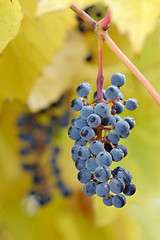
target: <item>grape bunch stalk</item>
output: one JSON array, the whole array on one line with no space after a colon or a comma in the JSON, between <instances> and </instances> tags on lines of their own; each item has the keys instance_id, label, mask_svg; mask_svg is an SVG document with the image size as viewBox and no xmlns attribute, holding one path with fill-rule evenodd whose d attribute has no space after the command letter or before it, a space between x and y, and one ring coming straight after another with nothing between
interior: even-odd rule
<instances>
[{"instance_id":1,"label":"grape bunch stalk","mask_svg":"<svg viewBox=\"0 0 160 240\"><path fill-rule=\"evenodd\" d=\"M131 98L124 102L124 97L119 88L122 87L126 81L125 76L121 73L114 73L111 78L111 85L106 90L102 89L103 95L101 99L98 97L97 90L94 94L94 99L92 103L88 103L88 96L92 91L91 86L88 82L84 82L77 87L77 93L80 97L71 101L71 109L76 112L80 112L80 117L74 117L71 122L71 126L68 131L69 138L76 141L71 151L73 161L75 162L75 166L79 171L77 177L80 182L84 184L83 191L88 197L96 194L103 199L103 203L108 206L114 205L117 209L123 207L126 203L126 196L130 196L134 194L136 190L136 186L132 181L132 174L127 170L119 166L111 170L111 166L112 162L119 162L128 154L128 150L126 146L119 144L120 139L124 139L128 137L135 125L135 121L133 117L128 116L122 119L119 115L123 112L124 108L130 111L135 110L138 106L138 100Z\"/></svg>"}]
</instances>

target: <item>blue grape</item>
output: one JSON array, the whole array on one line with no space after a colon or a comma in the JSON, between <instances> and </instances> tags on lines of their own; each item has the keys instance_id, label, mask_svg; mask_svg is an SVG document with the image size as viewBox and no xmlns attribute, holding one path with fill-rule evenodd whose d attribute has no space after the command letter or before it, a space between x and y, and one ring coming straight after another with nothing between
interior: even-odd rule
<instances>
[{"instance_id":1,"label":"blue grape","mask_svg":"<svg viewBox=\"0 0 160 240\"><path fill-rule=\"evenodd\" d=\"M118 96L120 99L120 100L124 101L124 96L120 91Z\"/></svg>"},{"instance_id":2,"label":"blue grape","mask_svg":"<svg viewBox=\"0 0 160 240\"><path fill-rule=\"evenodd\" d=\"M138 102L137 99L133 99L131 98L127 100L126 103L126 108L131 111L135 110L138 106Z\"/></svg>"},{"instance_id":3,"label":"blue grape","mask_svg":"<svg viewBox=\"0 0 160 240\"><path fill-rule=\"evenodd\" d=\"M124 104L121 102L118 101L114 103L113 107L116 111L117 114L119 114L123 112L124 110Z\"/></svg>"},{"instance_id":4,"label":"blue grape","mask_svg":"<svg viewBox=\"0 0 160 240\"><path fill-rule=\"evenodd\" d=\"M103 198L103 203L107 206L112 206L113 205L112 202L113 195L110 194L109 196Z\"/></svg>"},{"instance_id":5,"label":"blue grape","mask_svg":"<svg viewBox=\"0 0 160 240\"><path fill-rule=\"evenodd\" d=\"M130 130L134 128L135 124L135 121L133 117L125 117L123 120L127 121L130 127Z\"/></svg>"},{"instance_id":6,"label":"blue grape","mask_svg":"<svg viewBox=\"0 0 160 240\"><path fill-rule=\"evenodd\" d=\"M86 183L83 188L83 192L88 196L92 196L92 195L96 194L96 189L97 183L94 181L90 181Z\"/></svg>"},{"instance_id":7,"label":"blue grape","mask_svg":"<svg viewBox=\"0 0 160 240\"><path fill-rule=\"evenodd\" d=\"M113 148L110 153L112 157L113 161L117 162L121 160L122 160L122 159L124 156L124 154L122 150L117 148Z\"/></svg>"},{"instance_id":8,"label":"blue grape","mask_svg":"<svg viewBox=\"0 0 160 240\"><path fill-rule=\"evenodd\" d=\"M80 135L84 140L88 140L92 139L95 135L95 134L94 130L90 127L86 126L87 127L83 127L81 130Z\"/></svg>"},{"instance_id":9,"label":"blue grape","mask_svg":"<svg viewBox=\"0 0 160 240\"><path fill-rule=\"evenodd\" d=\"M75 168L76 166L77 170L81 170L87 168L85 167L86 161L86 160L77 159L75 162Z\"/></svg>"},{"instance_id":10,"label":"blue grape","mask_svg":"<svg viewBox=\"0 0 160 240\"><path fill-rule=\"evenodd\" d=\"M130 127L128 123L129 122L123 121L125 120L121 120L117 122L115 126L115 130L117 134L121 136L125 135L129 133Z\"/></svg>"},{"instance_id":11,"label":"blue grape","mask_svg":"<svg viewBox=\"0 0 160 240\"><path fill-rule=\"evenodd\" d=\"M119 142L120 138L118 134L114 131L110 132L109 131L108 137L107 137L110 142L114 144L117 144Z\"/></svg>"},{"instance_id":12,"label":"blue grape","mask_svg":"<svg viewBox=\"0 0 160 240\"><path fill-rule=\"evenodd\" d=\"M38 195L34 195L36 196L36 201L37 199L38 204L43 206L45 204L51 201L52 199L52 197L47 193L39 193Z\"/></svg>"},{"instance_id":13,"label":"blue grape","mask_svg":"<svg viewBox=\"0 0 160 240\"><path fill-rule=\"evenodd\" d=\"M122 167L116 167L112 172L112 174L114 177L117 176L118 172L121 171L126 170Z\"/></svg>"},{"instance_id":14,"label":"blue grape","mask_svg":"<svg viewBox=\"0 0 160 240\"><path fill-rule=\"evenodd\" d=\"M110 108L104 103L99 103L95 106L94 111L94 113L98 115L103 118L107 118L105 117L109 116Z\"/></svg>"},{"instance_id":15,"label":"blue grape","mask_svg":"<svg viewBox=\"0 0 160 240\"><path fill-rule=\"evenodd\" d=\"M111 172L110 168L104 165L105 166L100 166L95 169L95 171L94 175L97 181L98 180L100 182L105 182L109 180L111 176Z\"/></svg>"},{"instance_id":16,"label":"blue grape","mask_svg":"<svg viewBox=\"0 0 160 240\"><path fill-rule=\"evenodd\" d=\"M76 141L75 144L75 145L79 145L84 146L88 143L83 139L80 139Z\"/></svg>"},{"instance_id":17,"label":"blue grape","mask_svg":"<svg viewBox=\"0 0 160 240\"><path fill-rule=\"evenodd\" d=\"M112 162L112 158L111 154L105 151L102 151L101 153L100 151L96 157L96 162L98 165L99 166L104 166L102 165L110 166Z\"/></svg>"},{"instance_id":18,"label":"blue grape","mask_svg":"<svg viewBox=\"0 0 160 240\"><path fill-rule=\"evenodd\" d=\"M81 136L80 135L80 130L75 127L76 126L71 126L68 130L68 136L73 140L79 140Z\"/></svg>"},{"instance_id":19,"label":"blue grape","mask_svg":"<svg viewBox=\"0 0 160 240\"><path fill-rule=\"evenodd\" d=\"M36 165L34 164L28 164L24 163L23 165L22 163L22 168L25 170L30 171L34 171L36 169Z\"/></svg>"},{"instance_id":20,"label":"blue grape","mask_svg":"<svg viewBox=\"0 0 160 240\"><path fill-rule=\"evenodd\" d=\"M94 128L98 127L101 123L101 117L100 119L99 115L95 114L90 114L88 118L87 117L87 122L89 126Z\"/></svg>"},{"instance_id":21,"label":"blue grape","mask_svg":"<svg viewBox=\"0 0 160 240\"><path fill-rule=\"evenodd\" d=\"M78 156L81 160L85 160L89 158L90 156L90 150L85 146L83 146L79 148L78 152Z\"/></svg>"},{"instance_id":22,"label":"blue grape","mask_svg":"<svg viewBox=\"0 0 160 240\"><path fill-rule=\"evenodd\" d=\"M125 196L121 194L118 194L114 196L112 200L112 204L117 208L121 208L122 207L126 204L126 200Z\"/></svg>"},{"instance_id":23,"label":"blue grape","mask_svg":"<svg viewBox=\"0 0 160 240\"><path fill-rule=\"evenodd\" d=\"M105 94L105 98L112 100L115 100L119 95L119 89L115 86L109 86L106 90Z\"/></svg>"},{"instance_id":24,"label":"blue grape","mask_svg":"<svg viewBox=\"0 0 160 240\"><path fill-rule=\"evenodd\" d=\"M123 192L126 196L132 196L136 191L136 187L134 183L132 182L128 184L125 188Z\"/></svg>"},{"instance_id":25,"label":"blue grape","mask_svg":"<svg viewBox=\"0 0 160 240\"><path fill-rule=\"evenodd\" d=\"M112 147L109 143L105 142L104 145L105 150L108 152L110 152L112 149Z\"/></svg>"},{"instance_id":26,"label":"blue grape","mask_svg":"<svg viewBox=\"0 0 160 240\"><path fill-rule=\"evenodd\" d=\"M109 185L111 192L118 194L122 192L125 188L125 183L123 179L121 178L112 178L110 181Z\"/></svg>"},{"instance_id":27,"label":"blue grape","mask_svg":"<svg viewBox=\"0 0 160 240\"><path fill-rule=\"evenodd\" d=\"M115 117L113 115L109 115L109 116L103 119L102 120L101 124L104 126L108 126L115 125L116 121Z\"/></svg>"},{"instance_id":28,"label":"blue grape","mask_svg":"<svg viewBox=\"0 0 160 240\"><path fill-rule=\"evenodd\" d=\"M96 192L99 197L104 197L108 195L109 193L109 188L107 184L105 183L99 183L96 188Z\"/></svg>"},{"instance_id":29,"label":"blue grape","mask_svg":"<svg viewBox=\"0 0 160 240\"><path fill-rule=\"evenodd\" d=\"M120 87L124 85L126 81L125 75L124 75L121 73L116 73L112 75L111 80L112 85L114 85L118 87Z\"/></svg>"},{"instance_id":30,"label":"blue grape","mask_svg":"<svg viewBox=\"0 0 160 240\"><path fill-rule=\"evenodd\" d=\"M78 118L79 117L74 117L73 119L72 117L71 124L73 126L75 126L75 122Z\"/></svg>"},{"instance_id":31,"label":"blue grape","mask_svg":"<svg viewBox=\"0 0 160 240\"><path fill-rule=\"evenodd\" d=\"M87 169L83 169L79 171L77 176L78 180L82 183L86 183L90 181L91 180L91 176L92 176L89 170Z\"/></svg>"},{"instance_id":32,"label":"blue grape","mask_svg":"<svg viewBox=\"0 0 160 240\"><path fill-rule=\"evenodd\" d=\"M116 122L117 122L123 119L118 115L114 115L114 116L116 120Z\"/></svg>"},{"instance_id":33,"label":"blue grape","mask_svg":"<svg viewBox=\"0 0 160 240\"><path fill-rule=\"evenodd\" d=\"M125 139L126 138L130 135L131 131L129 129L128 133L120 135L120 139L121 138Z\"/></svg>"},{"instance_id":34,"label":"blue grape","mask_svg":"<svg viewBox=\"0 0 160 240\"><path fill-rule=\"evenodd\" d=\"M73 100L72 100L70 105L72 110L75 111L80 111L82 109L83 105L83 99L81 98L77 98Z\"/></svg>"},{"instance_id":35,"label":"blue grape","mask_svg":"<svg viewBox=\"0 0 160 240\"><path fill-rule=\"evenodd\" d=\"M124 145L118 145L117 148L121 149L123 151L124 155L124 157L128 154L128 150L126 146Z\"/></svg>"},{"instance_id":36,"label":"blue grape","mask_svg":"<svg viewBox=\"0 0 160 240\"><path fill-rule=\"evenodd\" d=\"M90 116L89 115L93 113L93 108L90 106L83 106L83 107L80 112L80 115L83 119L88 120L86 119Z\"/></svg>"},{"instance_id":37,"label":"blue grape","mask_svg":"<svg viewBox=\"0 0 160 240\"><path fill-rule=\"evenodd\" d=\"M31 149L22 149L21 148L20 153L22 156L28 155L31 151Z\"/></svg>"},{"instance_id":38,"label":"blue grape","mask_svg":"<svg viewBox=\"0 0 160 240\"><path fill-rule=\"evenodd\" d=\"M89 158L88 158L85 164L86 167L89 171L94 172L95 170L98 166L96 162L96 158L95 157L91 157Z\"/></svg>"},{"instance_id":39,"label":"blue grape","mask_svg":"<svg viewBox=\"0 0 160 240\"><path fill-rule=\"evenodd\" d=\"M130 172L127 170L125 169L121 171L118 171L117 176L119 178L123 178L126 185L128 185L132 180L132 176Z\"/></svg>"},{"instance_id":40,"label":"blue grape","mask_svg":"<svg viewBox=\"0 0 160 240\"><path fill-rule=\"evenodd\" d=\"M104 144L101 142L97 140L95 141L94 141L91 143L89 148L92 154L96 155L100 152L104 150Z\"/></svg>"},{"instance_id":41,"label":"blue grape","mask_svg":"<svg viewBox=\"0 0 160 240\"><path fill-rule=\"evenodd\" d=\"M79 117L75 120L75 124L74 124L78 129L82 129L83 127L87 126L87 124L86 120L82 119L84 118Z\"/></svg>"},{"instance_id":42,"label":"blue grape","mask_svg":"<svg viewBox=\"0 0 160 240\"><path fill-rule=\"evenodd\" d=\"M69 123L70 116L70 112L68 111L66 111L63 116L59 119L58 123L60 127L67 127ZM51 130L52 132L52 127Z\"/></svg>"},{"instance_id":43,"label":"blue grape","mask_svg":"<svg viewBox=\"0 0 160 240\"><path fill-rule=\"evenodd\" d=\"M96 98L97 100L98 96L97 91L96 90L93 96L95 100ZM106 100L105 97L104 93L105 95L105 89L102 89L103 96L104 100Z\"/></svg>"},{"instance_id":44,"label":"blue grape","mask_svg":"<svg viewBox=\"0 0 160 240\"><path fill-rule=\"evenodd\" d=\"M91 85L87 82L85 82L81 84L77 87L77 94L81 97L85 97L90 93L92 89L91 90Z\"/></svg>"},{"instance_id":45,"label":"blue grape","mask_svg":"<svg viewBox=\"0 0 160 240\"><path fill-rule=\"evenodd\" d=\"M80 147L79 145L74 145L72 148L71 152L72 154L72 158L75 162L78 158L78 151Z\"/></svg>"}]
</instances>

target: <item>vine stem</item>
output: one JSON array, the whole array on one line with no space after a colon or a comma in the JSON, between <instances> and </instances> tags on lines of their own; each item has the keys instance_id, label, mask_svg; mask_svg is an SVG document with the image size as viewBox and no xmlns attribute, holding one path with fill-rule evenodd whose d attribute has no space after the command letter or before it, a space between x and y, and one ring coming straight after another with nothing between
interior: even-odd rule
<instances>
[{"instance_id":1,"label":"vine stem","mask_svg":"<svg viewBox=\"0 0 160 240\"><path fill-rule=\"evenodd\" d=\"M102 51L102 39L98 39L98 55L99 69L97 79L97 88L98 102L102 102L103 100L103 95L102 91L104 78L103 75L103 69L102 58L103 60Z\"/></svg>"},{"instance_id":2,"label":"vine stem","mask_svg":"<svg viewBox=\"0 0 160 240\"><path fill-rule=\"evenodd\" d=\"M136 67L124 54L113 41L110 37L107 31L104 31L102 24L102 22L101 21L101 25L99 21L98 23L93 19L86 13L77 6L76 5L72 3L70 7L77 15L87 23L90 25L90 26L94 31L98 39L102 39L120 59L131 71L146 89L153 98L157 103L160 107L160 97L159 95L149 82L147 80L144 76Z\"/></svg>"}]
</instances>

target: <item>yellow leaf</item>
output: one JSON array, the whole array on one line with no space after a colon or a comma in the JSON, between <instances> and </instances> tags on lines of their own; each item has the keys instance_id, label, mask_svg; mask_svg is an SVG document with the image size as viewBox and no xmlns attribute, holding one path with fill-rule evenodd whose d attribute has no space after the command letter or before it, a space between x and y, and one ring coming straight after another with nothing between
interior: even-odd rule
<instances>
[{"instance_id":1,"label":"yellow leaf","mask_svg":"<svg viewBox=\"0 0 160 240\"><path fill-rule=\"evenodd\" d=\"M0 3L0 43L0 53L1 53L3 49L7 46L7 44L15 38L18 33L21 23L21 21L23 17L23 15L20 4L19 4L18 0L9 1L3 0L1 0Z\"/></svg>"},{"instance_id":2,"label":"yellow leaf","mask_svg":"<svg viewBox=\"0 0 160 240\"><path fill-rule=\"evenodd\" d=\"M145 41L148 35L152 33L158 21L158 20L160 13L160 5L159 0L120 0L122 1L116 0L105 0L106 4L108 4L109 8L110 8L112 17L112 21L115 23L119 30L121 34L127 34L130 41L135 52L138 53L142 50Z\"/></svg>"},{"instance_id":3,"label":"yellow leaf","mask_svg":"<svg viewBox=\"0 0 160 240\"><path fill-rule=\"evenodd\" d=\"M23 102L25 102L34 81L41 72L45 64L49 63L55 51L61 47L63 38L65 39L66 31L74 26L74 18L71 17L73 13L71 11L67 14L68 18L64 17L65 12L60 12L55 14L51 16L45 16L40 19L35 19L36 0L31 1L25 0L20 0L24 13L24 18L18 35L7 47L3 52L0 59L0 100L8 99L11 100L17 99Z\"/></svg>"},{"instance_id":4,"label":"yellow leaf","mask_svg":"<svg viewBox=\"0 0 160 240\"><path fill-rule=\"evenodd\" d=\"M38 5L36 15L37 16L41 17L40 16L54 11L63 10L67 8L69 8L72 3L73 2L79 6L80 8L84 8L89 6L90 5L98 3L103 2L102 0L80 0L82 1L76 0L75 1L69 0L62 0L58 1L52 0L40 0L42 1L38 1Z\"/></svg>"}]
</instances>

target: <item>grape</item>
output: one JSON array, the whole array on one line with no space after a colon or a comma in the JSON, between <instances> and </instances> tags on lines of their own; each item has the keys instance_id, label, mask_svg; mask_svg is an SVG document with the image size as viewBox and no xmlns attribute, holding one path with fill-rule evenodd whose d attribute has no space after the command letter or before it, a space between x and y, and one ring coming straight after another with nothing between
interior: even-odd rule
<instances>
[{"instance_id":1,"label":"grape","mask_svg":"<svg viewBox=\"0 0 160 240\"><path fill-rule=\"evenodd\" d=\"M104 165L105 166L100 166L95 169L95 171L94 175L96 179L100 182L105 182L109 180L111 176L111 170L108 168L110 167L108 167Z\"/></svg>"},{"instance_id":2,"label":"grape","mask_svg":"<svg viewBox=\"0 0 160 240\"><path fill-rule=\"evenodd\" d=\"M101 153L100 151L96 157L96 162L98 165L99 166L104 166L102 165L110 166L112 162L112 158L111 154L105 151L102 151Z\"/></svg>"},{"instance_id":3,"label":"grape","mask_svg":"<svg viewBox=\"0 0 160 240\"><path fill-rule=\"evenodd\" d=\"M108 138L108 139L111 143L116 144L119 142L120 138L118 134L114 131L110 132L109 131Z\"/></svg>"},{"instance_id":4,"label":"grape","mask_svg":"<svg viewBox=\"0 0 160 240\"><path fill-rule=\"evenodd\" d=\"M115 125L116 121L115 117L113 115L109 115L109 116L103 119L102 120L101 124L104 126L108 126Z\"/></svg>"},{"instance_id":5,"label":"grape","mask_svg":"<svg viewBox=\"0 0 160 240\"><path fill-rule=\"evenodd\" d=\"M110 108L104 103L99 103L95 106L94 111L94 113L99 115L100 117L105 118L108 116L109 116Z\"/></svg>"},{"instance_id":6,"label":"grape","mask_svg":"<svg viewBox=\"0 0 160 240\"><path fill-rule=\"evenodd\" d=\"M75 124L74 124L78 129L82 129L83 127L87 126L87 124L86 120L82 119L84 118L79 117L75 120Z\"/></svg>"},{"instance_id":7,"label":"grape","mask_svg":"<svg viewBox=\"0 0 160 240\"><path fill-rule=\"evenodd\" d=\"M105 98L112 100L115 100L119 95L119 89L115 86L109 86L106 90L105 94Z\"/></svg>"},{"instance_id":8,"label":"grape","mask_svg":"<svg viewBox=\"0 0 160 240\"><path fill-rule=\"evenodd\" d=\"M101 118L96 114L90 114L88 118L87 117L87 122L89 126L94 128L98 127L101 123Z\"/></svg>"},{"instance_id":9,"label":"grape","mask_svg":"<svg viewBox=\"0 0 160 240\"><path fill-rule=\"evenodd\" d=\"M117 148L121 149L123 151L124 155L124 157L128 154L128 150L126 146L122 145L118 145Z\"/></svg>"},{"instance_id":10,"label":"grape","mask_svg":"<svg viewBox=\"0 0 160 240\"><path fill-rule=\"evenodd\" d=\"M34 171L36 169L36 165L34 164L27 164L23 163L22 166L23 169L29 171Z\"/></svg>"},{"instance_id":11,"label":"grape","mask_svg":"<svg viewBox=\"0 0 160 240\"><path fill-rule=\"evenodd\" d=\"M86 126L87 127L83 127L80 132L80 136L85 140L89 140L93 138L95 135L95 134L94 130L90 127Z\"/></svg>"},{"instance_id":12,"label":"grape","mask_svg":"<svg viewBox=\"0 0 160 240\"><path fill-rule=\"evenodd\" d=\"M127 138L130 134L131 133L129 129L129 132L125 134L121 135L120 134L120 138L124 138L123 139Z\"/></svg>"},{"instance_id":13,"label":"grape","mask_svg":"<svg viewBox=\"0 0 160 240\"><path fill-rule=\"evenodd\" d=\"M83 105L83 99L81 98L77 98L73 100L72 100L70 105L72 110L75 111L80 111L82 109Z\"/></svg>"},{"instance_id":14,"label":"grape","mask_svg":"<svg viewBox=\"0 0 160 240\"><path fill-rule=\"evenodd\" d=\"M75 145L79 145L84 146L88 143L83 139L80 139L76 141L75 144Z\"/></svg>"},{"instance_id":15,"label":"grape","mask_svg":"<svg viewBox=\"0 0 160 240\"><path fill-rule=\"evenodd\" d=\"M113 116L115 117L116 121L117 122L123 119L119 116L117 115Z\"/></svg>"},{"instance_id":16,"label":"grape","mask_svg":"<svg viewBox=\"0 0 160 240\"><path fill-rule=\"evenodd\" d=\"M75 162L75 168L76 166L77 170L81 170L87 168L85 167L86 161L86 160L77 159Z\"/></svg>"},{"instance_id":17,"label":"grape","mask_svg":"<svg viewBox=\"0 0 160 240\"><path fill-rule=\"evenodd\" d=\"M112 147L109 143L105 142L104 145L105 150L108 152L110 152L112 149Z\"/></svg>"},{"instance_id":18,"label":"grape","mask_svg":"<svg viewBox=\"0 0 160 240\"><path fill-rule=\"evenodd\" d=\"M79 145L74 145L72 148L71 152L72 154L72 158L75 162L78 158L78 151L80 147Z\"/></svg>"},{"instance_id":19,"label":"grape","mask_svg":"<svg viewBox=\"0 0 160 240\"><path fill-rule=\"evenodd\" d=\"M110 194L109 196L103 198L103 203L107 206L112 206L113 205L112 202L113 195Z\"/></svg>"},{"instance_id":20,"label":"grape","mask_svg":"<svg viewBox=\"0 0 160 240\"><path fill-rule=\"evenodd\" d=\"M136 191L136 187L134 183L132 182L128 184L125 188L123 192L126 196L132 196Z\"/></svg>"},{"instance_id":21,"label":"grape","mask_svg":"<svg viewBox=\"0 0 160 240\"><path fill-rule=\"evenodd\" d=\"M96 194L96 189L97 183L93 181L89 181L89 182L85 184L83 188L83 192L88 196L92 196L92 195Z\"/></svg>"},{"instance_id":22,"label":"grape","mask_svg":"<svg viewBox=\"0 0 160 240\"><path fill-rule=\"evenodd\" d=\"M88 158L85 165L88 170L92 172L95 171L95 170L98 166L96 162L96 158L95 157L91 157L89 158Z\"/></svg>"},{"instance_id":23,"label":"grape","mask_svg":"<svg viewBox=\"0 0 160 240\"><path fill-rule=\"evenodd\" d=\"M138 106L138 102L137 99L133 99L131 98L127 100L126 103L126 108L131 111L135 110Z\"/></svg>"},{"instance_id":24,"label":"grape","mask_svg":"<svg viewBox=\"0 0 160 240\"><path fill-rule=\"evenodd\" d=\"M117 101L113 106L113 109L115 109L117 114L119 114L123 112L124 108L124 104L121 102Z\"/></svg>"},{"instance_id":25,"label":"grape","mask_svg":"<svg viewBox=\"0 0 160 240\"><path fill-rule=\"evenodd\" d=\"M92 89L91 90L91 85L89 83L85 82L81 84L77 87L77 94L81 97L85 97L90 93Z\"/></svg>"},{"instance_id":26,"label":"grape","mask_svg":"<svg viewBox=\"0 0 160 240\"><path fill-rule=\"evenodd\" d=\"M121 208L122 207L126 204L126 200L125 196L121 194L118 194L114 196L112 200L112 204L117 208Z\"/></svg>"},{"instance_id":27,"label":"grape","mask_svg":"<svg viewBox=\"0 0 160 240\"><path fill-rule=\"evenodd\" d=\"M80 138L80 130L75 127L76 126L71 126L68 130L68 136L73 140L79 140Z\"/></svg>"},{"instance_id":28,"label":"grape","mask_svg":"<svg viewBox=\"0 0 160 240\"><path fill-rule=\"evenodd\" d=\"M89 158L90 156L90 150L85 146L83 146L79 148L78 152L78 156L81 160L85 160Z\"/></svg>"},{"instance_id":29,"label":"grape","mask_svg":"<svg viewBox=\"0 0 160 240\"><path fill-rule=\"evenodd\" d=\"M98 97L97 91L96 90L93 96L94 99L97 99ZM105 95L105 89L102 89L103 96L104 100L106 100L105 97L104 93Z\"/></svg>"},{"instance_id":30,"label":"grape","mask_svg":"<svg viewBox=\"0 0 160 240\"><path fill-rule=\"evenodd\" d=\"M93 141L90 145L90 147L89 147L92 154L96 155L100 152L104 150L104 144L101 142L97 140L98 141Z\"/></svg>"},{"instance_id":31,"label":"grape","mask_svg":"<svg viewBox=\"0 0 160 240\"><path fill-rule=\"evenodd\" d=\"M72 117L71 124L73 127L75 125L75 121L79 118L78 117L74 117L73 119Z\"/></svg>"},{"instance_id":32,"label":"grape","mask_svg":"<svg viewBox=\"0 0 160 240\"><path fill-rule=\"evenodd\" d=\"M120 73L116 73L112 75L111 80L112 85L114 85L118 87L120 87L124 85L126 81L125 75L124 75Z\"/></svg>"},{"instance_id":33,"label":"grape","mask_svg":"<svg viewBox=\"0 0 160 240\"><path fill-rule=\"evenodd\" d=\"M113 161L117 162L121 160L122 160L122 159L124 156L124 154L122 150L117 148L113 148L110 153L112 157Z\"/></svg>"},{"instance_id":34,"label":"grape","mask_svg":"<svg viewBox=\"0 0 160 240\"><path fill-rule=\"evenodd\" d=\"M129 126L128 122L124 121L125 120L121 120L117 122L115 128L116 133L121 136L128 134L129 130L130 130L130 126Z\"/></svg>"},{"instance_id":35,"label":"grape","mask_svg":"<svg viewBox=\"0 0 160 240\"><path fill-rule=\"evenodd\" d=\"M107 184L105 183L99 183L96 188L96 192L99 197L104 197L108 195L109 193L109 188Z\"/></svg>"},{"instance_id":36,"label":"grape","mask_svg":"<svg viewBox=\"0 0 160 240\"><path fill-rule=\"evenodd\" d=\"M125 169L122 167L116 167L112 172L112 173L114 177L117 176L117 175L119 171L123 171Z\"/></svg>"},{"instance_id":37,"label":"grape","mask_svg":"<svg viewBox=\"0 0 160 240\"><path fill-rule=\"evenodd\" d=\"M132 176L130 172L127 170L125 169L121 171L118 171L117 176L119 178L123 178L126 185L128 185L132 180Z\"/></svg>"},{"instance_id":38,"label":"grape","mask_svg":"<svg viewBox=\"0 0 160 240\"><path fill-rule=\"evenodd\" d=\"M120 100L124 101L124 96L120 91L118 96L120 99Z\"/></svg>"},{"instance_id":39,"label":"grape","mask_svg":"<svg viewBox=\"0 0 160 240\"><path fill-rule=\"evenodd\" d=\"M77 176L78 180L82 183L86 183L90 181L91 177L91 174L89 170L87 169L83 169L79 171Z\"/></svg>"},{"instance_id":40,"label":"grape","mask_svg":"<svg viewBox=\"0 0 160 240\"><path fill-rule=\"evenodd\" d=\"M86 119L90 116L89 115L93 113L93 108L90 106L83 106L83 107L80 112L80 115L83 119L88 120Z\"/></svg>"},{"instance_id":41,"label":"grape","mask_svg":"<svg viewBox=\"0 0 160 240\"><path fill-rule=\"evenodd\" d=\"M123 179L121 178L113 178L112 180L111 178L109 185L111 192L118 194L122 192L125 188L125 183Z\"/></svg>"},{"instance_id":42,"label":"grape","mask_svg":"<svg viewBox=\"0 0 160 240\"><path fill-rule=\"evenodd\" d=\"M125 117L123 120L127 121L130 127L130 130L134 128L135 124L135 121L133 117Z\"/></svg>"}]
</instances>

